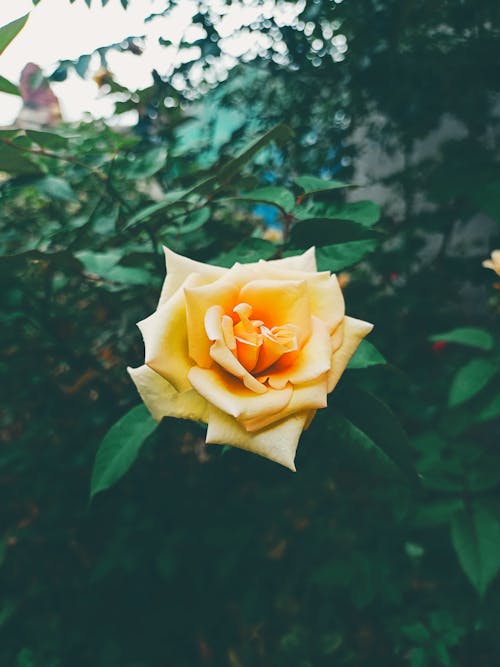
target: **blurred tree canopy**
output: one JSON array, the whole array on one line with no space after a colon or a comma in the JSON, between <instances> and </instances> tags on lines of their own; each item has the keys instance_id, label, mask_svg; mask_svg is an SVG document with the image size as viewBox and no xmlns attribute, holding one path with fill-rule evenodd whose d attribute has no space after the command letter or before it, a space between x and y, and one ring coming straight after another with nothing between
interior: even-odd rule
<instances>
[{"instance_id":1,"label":"blurred tree canopy","mask_svg":"<svg viewBox=\"0 0 500 667\"><path fill-rule=\"evenodd\" d=\"M0 206L3 405L0 471L2 492L0 542L0 663L17 667L289 666L490 667L498 663L500 531L498 280L480 264L500 244L499 85L500 5L488 0L425 2L307 0L303 3L261 2L262 14L242 30L254 37L255 49L236 61L226 58L220 18L237 2L199 3L192 19L203 36L178 48L199 51L166 75L154 70L151 86L129 91L106 68L109 49L140 54L144 44L138 36L99 49L100 73L91 72L92 54L59 63L47 79L60 82L73 67L83 77L95 74L102 91L114 97L116 114L136 111L134 126L111 128L102 121L0 131ZM361 347L340 385L301 440L295 476L244 452L204 446L201 426L167 418L145 439L135 462L116 485L88 500L93 461L103 435L139 400L124 368L142 362L143 346L134 323L154 310L164 273L162 243L196 259L222 264L283 256L316 244L321 269L341 272L349 313L376 323L370 342ZM0 29L0 55L24 24L22 19ZM175 2L149 16L153 22L169 15ZM16 95L16 86L0 77L0 90Z\"/></svg>"}]
</instances>

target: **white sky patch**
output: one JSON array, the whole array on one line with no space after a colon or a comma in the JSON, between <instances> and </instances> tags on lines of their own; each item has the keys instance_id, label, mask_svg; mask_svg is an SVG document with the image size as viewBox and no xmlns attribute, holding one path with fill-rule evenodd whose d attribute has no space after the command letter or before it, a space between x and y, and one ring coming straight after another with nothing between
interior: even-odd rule
<instances>
[{"instance_id":1,"label":"white sky patch","mask_svg":"<svg viewBox=\"0 0 500 667\"><path fill-rule=\"evenodd\" d=\"M0 1L0 27L30 11L28 23L0 57L0 74L17 84L25 63L34 62L48 75L53 71L58 60L73 60L98 48L119 42L130 36L146 36L142 56L110 50L107 55L108 66L118 82L132 90L146 87L152 83L151 70L155 69L162 75L171 75L178 63L196 59L200 53L198 47L183 51L180 58L177 47L181 41L191 42L204 36L202 27L190 24L197 7L194 0L180 0L168 15L143 23L146 16L164 9L165 0L133 0L125 11L118 0L110 0L104 9L99 1L94 0L90 9L80 0L71 5L68 0L42 0L35 8L30 0ZM243 5L228 7L218 0L210 0L213 9L220 9L223 15L217 28L222 37L221 46L227 55L221 59L214 76L221 80L225 77L224 69L229 68L235 63L235 58L242 56L246 60L269 47L273 40L263 34L252 32L245 28L260 18L276 16L281 25L292 23L305 2L276 2L272 0L260 6ZM100 95L96 84L91 80L84 80L71 70L66 81L50 84L60 101L64 120L72 122L89 114L94 117L109 117L113 111L113 103L104 96ZM0 93L0 126L12 124L21 108L21 100L16 96ZM89 68L90 77L98 68L101 61L94 55ZM174 44L166 47L159 44L159 37ZM240 29L240 35L233 34Z\"/></svg>"}]
</instances>

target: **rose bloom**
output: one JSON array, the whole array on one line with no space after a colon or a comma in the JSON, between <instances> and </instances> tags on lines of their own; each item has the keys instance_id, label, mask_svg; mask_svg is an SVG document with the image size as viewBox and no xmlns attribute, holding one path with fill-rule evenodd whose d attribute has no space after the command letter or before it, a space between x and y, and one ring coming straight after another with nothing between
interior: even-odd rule
<instances>
[{"instance_id":1,"label":"rose bloom","mask_svg":"<svg viewBox=\"0 0 500 667\"><path fill-rule=\"evenodd\" d=\"M371 331L373 325L345 315L344 299L335 274L317 271L314 247L301 255L278 260L234 265L228 269L197 262L165 249L167 273L156 312L138 324L145 343L145 364L129 372L144 402L156 420L169 416L202 421L208 424L206 442L231 445L253 452L295 470L294 459L299 437L311 421L317 409L327 407L327 394L333 390L361 340Z\"/></svg>"},{"instance_id":2,"label":"rose bloom","mask_svg":"<svg viewBox=\"0 0 500 667\"><path fill-rule=\"evenodd\" d=\"M486 268L491 269L500 277L500 250L494 250L491 254L491 259L484 260L481 265Z\"/></svg>"}]
</instances>

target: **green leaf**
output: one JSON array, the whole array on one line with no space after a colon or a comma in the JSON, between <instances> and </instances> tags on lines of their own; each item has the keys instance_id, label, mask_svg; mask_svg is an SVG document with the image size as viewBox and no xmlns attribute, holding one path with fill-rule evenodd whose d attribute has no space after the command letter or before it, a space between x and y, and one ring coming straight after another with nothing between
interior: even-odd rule
<instances>
[{"instance_id":1,"label":"green leaf","mask_svg":"<svg viewBox=\"0 0 500 667\"><path fill-rule=\"evenodd\" d=\"M332 217L359 223L366 227L369 227L377 223L380 218L380 206L372 201L358 201L360 202L345 203L338 207L328 207L328 217Z\"/></svg>"},{"instance_id":2,"label":"green leaf","mask_svg":"<svg viewBox=\"0 0 500 667\"><path fill-rule=\"evenodd\" d=\"M4 53L3 52L13 39L14 39L24 26L28 20L29 14L25 14L25 15L7 24L0 28L0 54Z\"/></svg>"},{"instance_id":3,"label":"green leaf","mask_svg":"<svg viewBox=\"0 0 500 667\"><path fill-rule=\"evenodd\" d=\"M302 197L347 187L353 187L352 185L336 180L326 180L313 176L306 176L295 177L294 181L298 186L304 190Z\"/></svg>"},{"instance_id":4,"label":"green leaf","mask_svg":"<svg viewBox=\"0 0 500 667\"><path fill-rule=\"evenodd\" d=\"M293 133L289 127L283 124L279 124L267 132L249 146L238 156L231 160L218 171L216 177L219 182L223 182L230 178L240 171L243 166L247 163L264 147L273 141L282 143L289 139Z\"/></svg>"},{"instance_id":5,"label":"green leaf","mask_svg":"<svg viewBox=\"0 0 500 667\"><path fill-rule=\"evenodd\" d=\"M120 261L123 255L121 251L113 250L107 252L99 253L84 250L75 254L75 256L83 265L85 272L89 274L93 274L104 278L108 272Z\"/></svg>"},{"instance_id":6,"label":"green leaf","mask_svg":"<svg viewBox=\"0 0 500 667\"><path fill-rule=\"evenodd\" d=\"M344 381L335 389L332 395L332 402L353 424L367 435L406 475L415 486L421 485L413 466L412 457L412 449L408 437L400 423L387 405L375 396L349 382Z\"/></svg>"},{"instance_id":7,"label":"green leaf","mask_svg":"<svg viewBox=\"0 0 500 667\"><path fill-rule=\"evenodd\" d=\"M189 213L182 217L177 223L181 233L185 234L199 229L210 220L210 210L207 206L198 210Z\"/></svg>"},{"instance_id":8,"label":"green leaf","mask_svg":"<svg viewBox=\"0 0 500 667\"><path fill-rule=\"evenodd\" d=\"M181 198L187 193L183 190L171 193L163 201L149 205L136 213L129 219L123 229L128 229L139 223L156 216L157 214L170 208L188 208L193 205L188 201Z\"/></svg>"},{"instance_id":9,"label":"green leaf","mask_svg":"<svg viewBox=\"0 0 500 667\"><path fill-rule=\"evenodd\" d=\"M235 197L228 198L231 200L248 201L266 203L275 206L285 213L289 212L294 208L295 200L293 193L283 187L268 186L270 187L266 187L260 188L251 192L242 194Z\"/></svg>"},{"instance_id":10,"label":"green leaf","mask_svg":"<svg viewBox=\"0 0 500 667\"><path fill-rule=\"evenodd\" d=\"M482 597L500 569L500 519L484 503L476 502L458 514L452 519L451 530L452 542L463 570L481 597Z\"/></svg>"},{"instance_id":11,"label":"green leaf","mask_svg":"<svg viewBox=\"0 0 500 667\"><path fill-rule=\"evenodd\" d=\"M152 285L154 282L154 276L152 276L151 272L144 268L123 266L115 266L108 270L103 276L107 281L129 285Z\"/></svg>"},{"instance_id":12,"label":"green leaf","mask_svg":"<svg viewBox=\"0 0 500 667\"><path fill-rule=\"evenodd\" d=\"M377 240L371 239L324 246L317 249L316 254L318 266L318 270L328 270L335 272L351 266L359 262L367 255L375 250L378 244Z\"/></svg>"},{"instance_id":13,"label":"green leaf","mask_svg":"<svg viewBox=\"0 0 500 667\"><path fill-rule=\"evenodd\" d=\"M153 284L155 279L149 270L139 267L133 267L118 265L122 257L122 251L111 250L106 252L100 253L89 251L80 251L74 255L83 265L86 273L97 276L106 281L114 283L119 283L133 285L149 285Z\"/></svg>"},{"instance_id":14,"label":"green leaf","mask_svg":"<svg viewBox=\"0 0 500 667\"><path fill-rule=\"evenodd\" d=\"M477 417L477 421L487 421L498 418L500 417L500 393L496 394L492 400L482 409Z\"/></svg>"},{"instance_id":15,"label":"green leaf","mask_svg":"<svg viewBox=\"0 0 500 667\"><path fill-rule=\"evenodd\" d=\"M212 176L198 184L189 191L189 194L196 192L208 192L215 186L225 187L260 150L273 141L281 143L289 139L293 133L289 127L283 124L279 124L267 132L249 146L237 157L229 161L224 165Z\"/></svg>"},{"instance_id":16,"label":"green leaf","mask_svg":"<svg viewBox=\"0 0 500 667\"><path fill-rule=\"evenodd\" d=\"M144 154L135 158L135 160L127 165L124 171L124 177L128 179L142 179L147 178L155 174L165 166L167 155L167 149L163 146L158 146L148 151Z\"/></svg>"},{"instance_id":17,"label":"green leaf","mask_svg":"<svg viewBox=\"0 0 500 667\"><path fill-rule=\"evenodd\" d=\"M91 498L99 492L108 488L118 481L129 469L136 459L144 441L154 430L157 424L144 405L141 404L133 408L111 427L102 441L96 456L92 474L90 494Z\"/></svg>"},{"instance_id":18,"label":"green leaf","mask_svg":"<svg viewBox=\"0 0 500 667\"><path fill-rule=\"evenodd\" d=\"M291 230L291 242L298 247L308 247L312 244L319 246L331 245L367 239L381 238L378 232L368 229L356 222L325 218L310 218L294 224Z\"/></svg>"},{"instance_id":19,"label":"green leaf","mask_svg":"<svg viewBox=\"0 0 500 667\"><path fill-rule=\"evenodd\" d=\"M246 263L256 262L260 259L271 259L276 253L276 245L263 239L250 237L246 239L229 251L218 255L212 259L212 263L224 267L231 267L235 262Z\"/></svg>"},{"instance_id":20,"label":"green leaf","mask_svg":"<svg viewBox=\"0 0 500 667\"><path fill-rule=\"evenodd\" d=\"M79 201L70 184L62 178L48 175L34 183L34 186L39 193L48 197L51 198L63 201Z\"/></svg>"},{"instance_id":21,"label":"green leaf","mask_svg":"<svg viewBox=\"0 0 500 667\"><path fill-rule=\"evenodd\" d=\"M376 474L388 473L393 476L398 473L399 469L383 449L376 444L374 440L343 414L333 410L328 416L328 424L326 428L334 434L336 451L336 455L344 462L359 465L370 470Z\"/></svg>"},{"instance_id":22,"label":"green leaf","mask_svg":"<svg viewBox=\"0 0 500 667\"><path fill-rule=\"evenodd\" d=\"M461 328L457 328L444 333L436 334L428 337L431 342L451 342L474 347L485 350L490 350L493 348L494 342L493 338L490 333L483 329L472 327L465 327Z\"/></svg>"},{"instance_id":23,"label":"green leaf","mask_svg":"<svg viewBox=\"0 0 500 667\"><path fill-rule=\"evenodd\" d=\"M26 130L26 135L41 147L45 148L56 149L65 148L68 143L68 139L53 132L34 130Z\"/></svg>"},{"instance_id":24,"label":"green leaf","mask_svg":"<svg viewBox=\"0 0 500 667\"><path fill-rule=\"evenodd\" d=\"M455 499L437 500L426 504L422 504L418 509L415 516L414 521L417 526L431 526L438 525L449 522L456 513L464 509L464 503L462 499L454 498Z\"/></svg>"},{"instance_id":25,"label":"green leaf","mask_svg":"<svg viewBox=\"0 0 500 667\"><path fill-rule=\"evenodd\" d=\"M351 358L348 364L347 368L352 369L360 369L387 363L385 359L382 355L372 343L366 340L363 340L358 347L355 353Z\"/></svg>"},{"instance_id":26,"label":"green leaf","mask_svg":"<svg viewBox=\"0 0 500 667\"><path fill-rule=\"evenodd\" d=\"M14 84L9 81L4 77L0 75L0 92L19 96L20 92L19 88Z\"/></svg>"},{"instance_id":27,"label":"green leaf","mask_svg":"<svg viewBox=\"0 0 500 667\"><path fill-rule=\"evenodd\" d=\"M456 373L452 381L449 394L448 404L451 408L460 405L474 396L482 390L496 373L498 369L495 364L488 360L483 358L477 358L470 361L459 369Z\"/></svg>"},{"instance_id":28,"label":"green leaf","mask_svg":"<svg viewBox=\"0 0 500 667\"><path fill-rule=\"evenodd\" d=\"M40 173L40 168L19 150L13 147L0 142L0 170L14 175L23 174L23 175Z\"/></svg>"}]
</instances>

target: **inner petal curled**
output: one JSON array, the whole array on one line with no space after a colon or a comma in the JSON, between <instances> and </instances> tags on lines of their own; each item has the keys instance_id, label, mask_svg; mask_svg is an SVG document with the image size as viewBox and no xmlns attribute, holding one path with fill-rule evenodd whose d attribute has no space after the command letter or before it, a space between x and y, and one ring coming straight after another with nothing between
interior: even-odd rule
<instances>
[{"instance_id":1,"label":"inner petal curled","mask_svg":"<svg viewBox=\"0 0 500 667\"><path fill-rule=\"evenodd\" d=\"M246 387L258 393L266 391L263 378L256 379L255 375L270 369L288 353L299 353L301 346L299 341L304 335L296 323L287 323L269 327L261 320L251 318L253 307L246 302L240 302L232 310L232 316L225 313L222 306L212 306L206 311L204 324L207 336L213 343L210 349L210 357L230 374L241 379Z\"/></svg>"}]
</instances>

